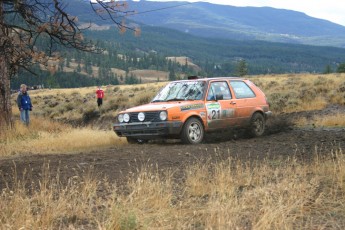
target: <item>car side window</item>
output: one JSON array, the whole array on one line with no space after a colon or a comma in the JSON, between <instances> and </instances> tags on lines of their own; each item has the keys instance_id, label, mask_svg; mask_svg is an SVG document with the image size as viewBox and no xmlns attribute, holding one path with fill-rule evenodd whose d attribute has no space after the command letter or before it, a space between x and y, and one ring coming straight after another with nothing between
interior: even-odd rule
<instances>
[{"instance_id":1,"label":"car side window","mask_svg":"<svg viewBox=\"0 0 345 230\"><path fill-rule=\"evenodd\" d=\"M231 81L230 84L232 88L234 91L236 98L254 98L256 96L254 92L252 90L245 82L239 81Z\"/></svg>"},{"instance_id":2,"label":"car side window","mask_svg":"<svg viewBox=\"0 0 345 230\"><path fill-rule=\"evenodd\" d=\"M231 93L228 86L227 82L223 81L219 81L221 82L211 82L208 93L207 98L207 100L216 100L216 95L220 96L221 100L228 100L232 98Z\"/></svg>"}]
</instances>

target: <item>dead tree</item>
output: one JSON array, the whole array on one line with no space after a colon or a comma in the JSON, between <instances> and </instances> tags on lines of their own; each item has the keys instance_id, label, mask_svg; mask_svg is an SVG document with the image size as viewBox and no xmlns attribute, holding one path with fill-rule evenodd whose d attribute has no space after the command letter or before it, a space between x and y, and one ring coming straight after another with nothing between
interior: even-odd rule
<instances>
[{"instance_id":1,"label":"dead tree","mask_svg":"<svg viewBox=\"0 0 345 230\"><path fill-rule=\"evenodd\" d=\"M85 28L81 28L78 22L78 18L67 14L68 5L68 1L60 0L0 0L0 130L13 127L10 88L10 80L17 73L20 68L30 71L30 66L36 63L45 64L49 58L59 58L58 54L54 52L54 45L59 44L68 47L90 52L102 52L99 48L93 44L84 40L82 33ZM122 32L129 28L124 24L122 19L128 12L126 9L126 3L113 0L108 1L98 0L91 0L90 4L95 13L105 20L111 20ZM44 51L37 46L37 42L42 36L50 42Z\"/></svg>"}]
</instances>

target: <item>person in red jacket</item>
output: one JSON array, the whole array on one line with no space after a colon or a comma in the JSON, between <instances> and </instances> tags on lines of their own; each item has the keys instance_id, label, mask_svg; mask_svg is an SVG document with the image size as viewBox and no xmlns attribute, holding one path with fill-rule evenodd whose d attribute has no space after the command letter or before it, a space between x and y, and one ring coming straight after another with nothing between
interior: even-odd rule
<instances>
[{"instance_id":1,"label":"person in red jacket","mask_svg":"<svg viewBox=\"0 0 345 230\"><path fill-rule=\"evenodd\" d=\"M101 88L101 86L99 86L97 92L96 90L97 102L99 108L101 105L102 105L104 96L104 92Z\"/></svg>"}]
</instances>

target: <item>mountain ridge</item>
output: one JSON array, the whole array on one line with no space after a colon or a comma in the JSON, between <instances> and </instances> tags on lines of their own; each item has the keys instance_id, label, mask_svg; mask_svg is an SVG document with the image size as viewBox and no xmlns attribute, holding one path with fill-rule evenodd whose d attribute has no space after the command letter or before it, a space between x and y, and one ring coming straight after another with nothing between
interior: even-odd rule
<instances>
[{"instance_id":1,"label":"mountain ridge","mask_svg":"<svg viewBox=\"0 0 345 230\"><path fill-rule=\"evenodd\" d=\"M277 9L270 7L240 7L219 5L203 2L194 3L170 9L170 13L150 13L150 15L140 14L129 17L130 19L141 23L155 26L166 27L190 33L197 36L218 38L233 39L260 40L278 42L296 43L314 45L328 45L332 46L345 47L345 27L328 21L327 20L314 18L300 12L282 9ZM145 11L149 8L154 8L152 2L147 1L133 2L130 2L130 9L139 8ZM155 7L172 6L161 3Z\"/></svg>"},{"instance_id":2,"label":"mountain ridge","mask_svg":"<svg viewBox=\"0 0 345 230\"><path fill-rule=\"evenodd\" d=\"M259 40L273 42L278 42L325 46L345 47L345 27L341 25L322 19L312 17L302 12L284 9L278 9L270 7L242 7L226 5L219 5L206 2L196 2L192 3L184 1L161 2L157 1L128 1L128 6L125 10L138 12L128 14L126 21L153 26L168 28L203 37L243 40ZM111 24L111 20L101 20L93 11L89 3L84 0L71 0L68 2L70 15L76 15L82 21L95 23L101 25L107 25Z\"/></svg>"}]
</instances>

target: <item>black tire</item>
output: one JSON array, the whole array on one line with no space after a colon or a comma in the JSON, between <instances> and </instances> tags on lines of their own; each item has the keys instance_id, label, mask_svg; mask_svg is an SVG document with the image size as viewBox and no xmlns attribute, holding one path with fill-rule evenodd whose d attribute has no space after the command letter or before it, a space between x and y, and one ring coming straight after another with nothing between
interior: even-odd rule
<instances>
[{"instance_id":1,"label":"black tire","mask_svg":"<svg viewBox=\"0 0 345 230\"><path fill-rule=\"evenodd\" d=\"M204 128L202 124L199 119L195 118L189 118L185 123L182 130L181 135L181 139L183 143L188 144L198 144L202 142L204 137Z\"/></svg>"},{"instance_id":2,"label":"black tire","mask_svg":"<svg viewBox=\"0 0 345 230\"><path fill-rule=\"evenodd\" d=\"M258 137L263 135L265 131L266 123L265 125L265 120L264 116L260 113L255 113L252 117L250 123L249 130L249 135L252 137Z\"/></svg>"},{"instance_id":3,"label":"black tire","mask_svg":"<svg viewBox=\"0 0 345 230\"><path fill-rule=\"evenodd\" d=\"M130 137L125 137L127 138L127 142L130 144L143 144L148 142L148 140L146 140Z\"/></svg>"}]
</instances>

